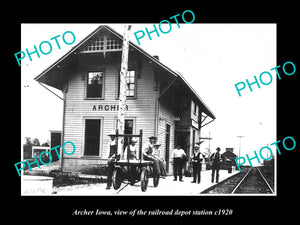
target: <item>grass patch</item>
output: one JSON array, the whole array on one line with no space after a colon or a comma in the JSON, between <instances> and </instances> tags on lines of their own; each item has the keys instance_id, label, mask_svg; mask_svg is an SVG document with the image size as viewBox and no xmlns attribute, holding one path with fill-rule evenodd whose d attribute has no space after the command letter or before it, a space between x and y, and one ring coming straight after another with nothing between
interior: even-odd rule
<instances>
[{"instance_id":1,"label":"grass patch","mask_svg":"<svg viewBox=\"0 0 300 225\"><path fill-rule=\"evenodd\" d=\"M54 170L50 172L49 176L53 177L53 186L56 187L61 187L73 185L85 184L89 184L102 183L106 182L106 177L105 179L101 177L97 178L89 178L79 177L78 174L75 173L63 172L55 170Z\"/></svg>"}]
</instances>

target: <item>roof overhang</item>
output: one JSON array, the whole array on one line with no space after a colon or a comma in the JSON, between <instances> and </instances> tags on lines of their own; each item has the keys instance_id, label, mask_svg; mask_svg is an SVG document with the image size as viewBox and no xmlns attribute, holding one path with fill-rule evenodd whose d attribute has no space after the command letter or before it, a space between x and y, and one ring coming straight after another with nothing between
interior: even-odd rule
<instances>
[{"instance_id":1,"label":"roof overhang","mask_svg":"<svg viewBox=\"0 0 300 225\"><path fill-rule=\"evenodd\" d=\"M67 53L55 62L40 74L36 77L34 79L39 82L43 83L58 89L62 91L63 83L67 78L69 74L64 74L60 68L65 64L70 64L74 61L76 61L77 55L77 50L87 41L95 35L102 30L106 30L110 32L119 38L123 40L123 36L108 26L104 25L101 25L76 45ZM129 46L137 51L150 60L156 65L171 74L175 77L183 82L188 88L200 105L203 105L204 113L213 119L215 119L215 115L213 113L200 97L197 93L184 78L180 73L174 71L165 65L156 58L145 51L140 47L130 41Z\"/></svg>"},{"instance_id":2,"label":"roof overhang","mask_svg":"<svg viewBox=\"0 0 300 225\"><path fill-rule=\"evenodd\" d=\"M67 60L69 62L70 58L74 58L77 53L78 48L80 48L85 42L91 38L96 34L102 30L106 30L110 32L116 36L121 39L123 39L123 36L108 26L103 25L101 26L100 26L94 31L81 41L75 46L67 53L55 62L40 74L36 77L34 79L39 82L41 82L58 89L61 89L61 81L63 81L65 75L61 74L56 70L60 68L62 63ZM178 76L178 74L165 65L160 62L159 60L152 56L142 49L133 43L131 41L129 44L132 48L141 53L150 60L159 66L175 76Z\"/></svg>"}]
</instances>

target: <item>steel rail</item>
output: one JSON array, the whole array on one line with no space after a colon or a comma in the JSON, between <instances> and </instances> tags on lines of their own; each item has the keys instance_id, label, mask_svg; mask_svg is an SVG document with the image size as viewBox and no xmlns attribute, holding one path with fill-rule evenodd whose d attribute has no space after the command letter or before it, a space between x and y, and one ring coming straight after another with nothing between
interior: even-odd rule
<instances>
[{"instance_id":1,"label":"steel rail","mask_svg":"<svg viewBox=\"0 0 300 225\"><path fill-rule=\"evenodd\" d=\"M230 194L234 194L234 193L244 180L248 175L251 170L252 172L253 167L252 166L246 174L237 185Z\"/></svg>"},{"instance_id":2,"label":"steel rail","mask_svg":"<svg viewBox=\"0 0 300 225\"><path fill-rule=\"evenodd\" d=\"M256 167L258 170L261 176L267 185L269 189L270 189L273 194L274 194L274 191L273 190L263 175L259 169L259 168Z\"/></svg>"}]
</instances>

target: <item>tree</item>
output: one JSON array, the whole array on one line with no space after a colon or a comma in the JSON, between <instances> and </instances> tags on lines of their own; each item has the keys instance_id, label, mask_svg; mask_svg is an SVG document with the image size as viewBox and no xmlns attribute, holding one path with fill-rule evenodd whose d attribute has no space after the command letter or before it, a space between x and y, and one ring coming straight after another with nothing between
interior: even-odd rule
<instances>
[{"instance_id":1,"label":"tree","mask_svg":"<svg viewBox=\"0 0 300 225\"><path fill-rule=\"evenodd\" d=\"M32 145L35 146L40 146L40 142L38 138L34 138L32 142Z\"/></svg>"},{"instance_id":2,"label":"tree","mask_svg":"<svg viewBox=\"0 0 300 225\"><path fill-rule=\"evenodd\" d=\"M50 141L48 139L46 142L42 143L42 145L40 146L49 147L50 145Z\"/></svg>"},{"instance_id":3,"label":"tree","mask_svg":"<svg viewBox=\"0 0 300 225\"><path fill-rule=\"evenodd\" d=\"M25 137L26 143L24 144L29 145L31 144L31 138L29 137Z\"/></svg>"},{"instance_id":4,"label":"tree","mask_svg":"<svg viewBox=\"0 0 300 225\"><path fill-rule=\"evenodd\" d=\"M23 155L24 159L31 158L32 149L32 145L31 138L29 137L25 137L26 142L23 146Z\"/></svg>"}]
</instances>

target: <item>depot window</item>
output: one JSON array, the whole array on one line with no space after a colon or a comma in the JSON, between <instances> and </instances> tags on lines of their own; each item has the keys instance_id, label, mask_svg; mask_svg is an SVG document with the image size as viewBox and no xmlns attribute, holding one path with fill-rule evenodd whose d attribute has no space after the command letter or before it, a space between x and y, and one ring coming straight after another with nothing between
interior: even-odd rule
<instances>
[{"instance_id":1,"label":"depot window","mask_svg":"<svg viewBox=\"0 0 300 225\"><path fill-rule=\"evenodd\" d=\"M134 70L130 70L125 77L126 81L126 95L128 98L132 98L136 97L136 74ZM120 79L118 75L118 96L119 98L120 90Z\"/></svg>"},{"instance_id":2,"label":"depot window","mask_svg":"<svg viewBox=\"0 0 300 225\"><path fill-rule=\"evenodd\" d=\"M125 134L134 134L135 132L135 119L133 118L129 119L125 119L124 135ZM124 146L127 146L129 143L130 139L125 139L124 144ZM116 120L116 129L118 129L118 121L116 118L115 122Z\"/></svg>"},{"instance_id":3,"label":"depot window","mask_svg":"<svg viewBox=\"0 0 300 225\"><path fill-rule=\"evenodd\" d=\"M197 115L198 111L198 106L193 100L192 103L192 111L194 115Z\"/></svg>"},{"instance_id":4,"label":"depot window","mask_svg":"<svg viewBox=\"0 0 300 225\"><path fill-rule=\"evenodd\" d=\"M122 49L122 40L112 36L101 36L89 43L81 52L82 53L100 52L104 52L121 51Z\"/></svg>"},{"instance_id":5,"label":"depot window","mask_svg":"<svg viewBox=\"0 0 300 225\"><path fill-rule=\"evenodd\" d=\"M89 98L103 98L103 89L104 72L102 71L94 71L92 72L88 72L87 74L86 97Z\"/></svg>"}]
</instances>

